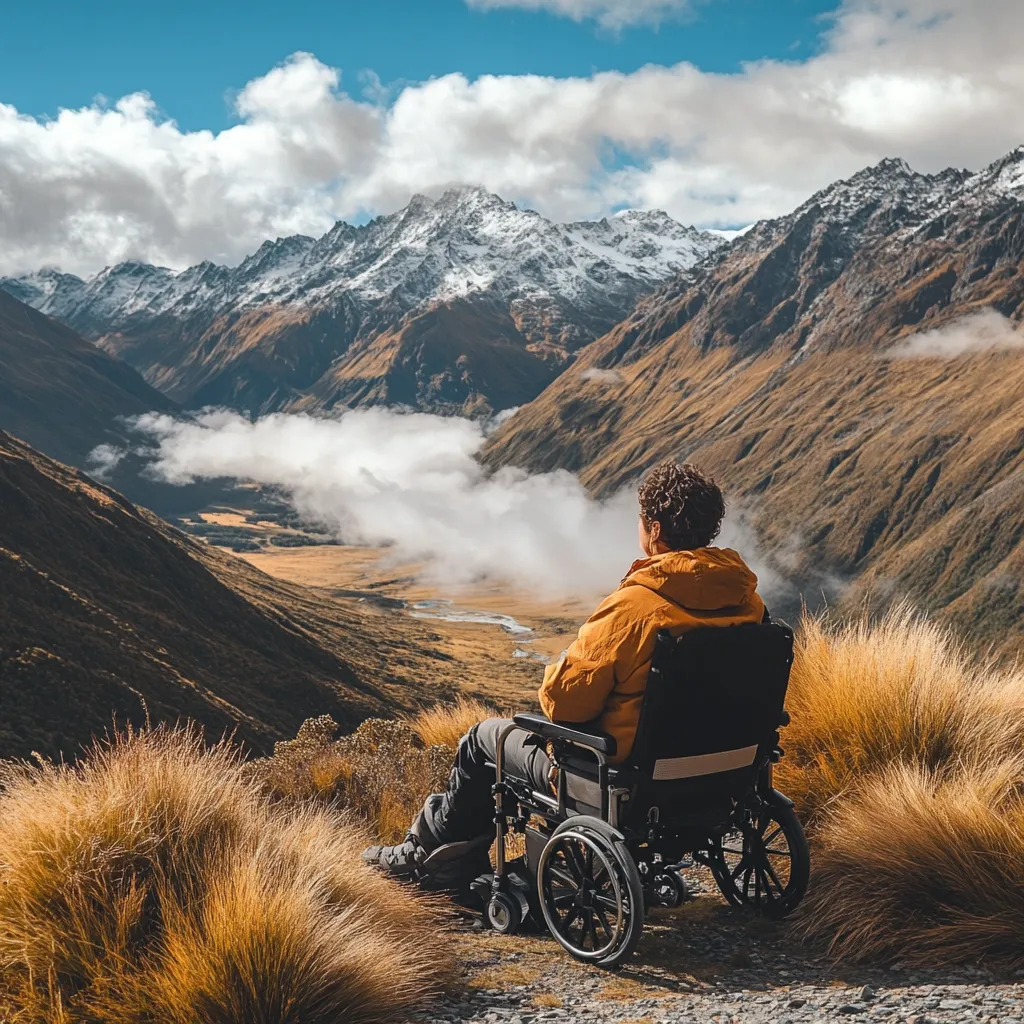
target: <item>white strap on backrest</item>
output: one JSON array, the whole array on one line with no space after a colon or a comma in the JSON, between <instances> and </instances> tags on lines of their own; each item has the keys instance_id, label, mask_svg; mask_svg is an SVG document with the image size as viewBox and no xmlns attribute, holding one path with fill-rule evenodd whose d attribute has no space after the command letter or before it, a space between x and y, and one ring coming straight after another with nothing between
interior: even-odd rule
<instances>
[{"instance_id":1,"label":"white strap on backrest","mask_svg":"<svg viewBox=\"0 0 1024 1024\"><path fill-rule=\"evenodd\" d=\"M752 764L759 747L755 744L742 748L720 752L674 758L660 759L655 762L653 776L654 781L662 781L684 779L742 768Z\"/></svg>"}]
</instances>

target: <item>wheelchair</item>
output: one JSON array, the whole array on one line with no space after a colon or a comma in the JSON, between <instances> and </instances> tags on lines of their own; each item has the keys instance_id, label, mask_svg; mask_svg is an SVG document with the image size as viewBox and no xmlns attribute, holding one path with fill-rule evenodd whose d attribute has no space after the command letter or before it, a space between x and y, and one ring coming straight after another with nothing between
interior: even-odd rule
<instances>
[{"instance_id":1,"label":"wheelchair","mask_svg":"<svg viewBox=\"0 0 1024 1024\"><path fill-rule=\"evenodd\" d=\"M495 760L495 870L476 878L471 887L484 902L486 921L498 933L514 933L529 919L546 928L568 953L580 960L611 968L633 954L641 937L646 909L657 906L677 907L688 895L681 870L696 863L707 867L728 902L777 920L793 911L806 892L810 867L808 844L792 802L773 787L772 769L782 755L778 729L789 722L784 703L793 656L793 632L781 622L705 628L674 637L665 631L658 635L633 749L625 764L609 764L617 751L614 737L586 726L553 722L538 714L519 713L501 735ZM558 781L552 792L541 792L503 773L503 744L514 729L523 729L552 752ZM510 831L525 835L525 855L509 861L506 846Z\"/></svg>"}]
</instances>

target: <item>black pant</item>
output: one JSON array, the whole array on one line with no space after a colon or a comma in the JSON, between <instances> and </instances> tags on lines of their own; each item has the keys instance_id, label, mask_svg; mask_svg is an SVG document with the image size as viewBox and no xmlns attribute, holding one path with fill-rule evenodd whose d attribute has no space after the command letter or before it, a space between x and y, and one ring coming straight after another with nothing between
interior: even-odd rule
<instances>
[{"instance_id":1,"label":"black pant","mask_svg":"<svg viewBox=\"0 0 1024 1024\"><path fill-rule=\"evenodd\" d=\"M473 727L460 741L455 761L444 793L430 795L409 830L429 852L446 843L471 840L492 831L495 805L492 790L495 780L494 764L499 733L511 723L504 719L488 719ZM547 792L551 763L543 748L525 744L530 734L518 729L509 734L504 747L503 773L530 784L536 790Z\"/></svg>"}]
</instances>

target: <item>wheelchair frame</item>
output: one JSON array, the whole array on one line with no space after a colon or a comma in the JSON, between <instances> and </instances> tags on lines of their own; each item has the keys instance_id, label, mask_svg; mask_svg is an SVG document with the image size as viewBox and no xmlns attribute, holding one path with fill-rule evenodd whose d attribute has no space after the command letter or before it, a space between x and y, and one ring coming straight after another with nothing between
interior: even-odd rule
<instances>
[{"instance_id":1,"label":"wheelchair frame","mask_svg":"<svg viewBox=\"0 0 1024 1024\"><path fill-rule=\"evenodd\" d=\"M639 831L636 822L620 828L621 808L630 800L633 788L614 785L608 758L614 755L614 738L576 726L563 726L534 714L519 714L499 735L495 760L495 869L491 879L479 878L473 887L486 899L486 919L497 932L513 933L528 916L544 922L554 937L573 957L607 967L618 965L634 951L641 935L647 906L678 906L688 895L681 869L698 862L708 867L727 900L734 906L751 908L771 918L790 914L803 897L809 873L809 855L805 837L790 800L773 788L772 767L783 754L777 744L755 764L754 781L743 800L733 800L727 814L672 824L650 816ZM553 739L558 778L554 797L504 774L504 746L516 729L532 734L538 744ZM595 759L599 801L597 817L569 808L569 766L558 756L560 747L579 748ZM510 830L526 834L525 879L507 857L506 840ZM558 917L559 903L572 907L572 915L588 915L578 941L572 933L575 924ZM591 877L576 878L578 889L573 896L568 873L601 862ZM782 857L790 862L785 884L777 871ZM529 824L534 816L545 819L544 831ZM599 946L597 928L601 926L610 940ZM598 892L599 875L611 883ZM515 801L516 813L509 814L509 797ZM561 873L550 864L560 857ZM774 846L781 836L786 850Z\"/></svg>"}]
</instances>

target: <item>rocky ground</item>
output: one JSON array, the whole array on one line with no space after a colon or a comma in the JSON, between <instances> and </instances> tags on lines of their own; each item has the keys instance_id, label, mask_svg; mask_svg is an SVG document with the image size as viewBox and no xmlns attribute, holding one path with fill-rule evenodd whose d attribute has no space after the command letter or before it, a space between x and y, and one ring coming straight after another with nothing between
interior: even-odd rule
<instances>
[{"instance_id":1,"label":"rocky ground","mask_svg":"<svg viewBox=\"0 0 1024 1024\"><path fill-rule=\"evenodd\" d=\"M741 1024L851 1020L928 1024L943 1022L986 1022L990 1024L1024 1024L1024 974L997 976L977 967L927 970L905 968L899 964L871 967L838 964L797 942L785 926L747 918L704 889L678 911L653 911L638 953L621 971L609 972L576 963L545 935L498 936L481 928L479 922L463 921L454 927L462 978L449 997L422 1014L420 1021L491 1024L566 1024L577 1021L600 1021L612 1024Z\"/></svg>"}]
</instances>

